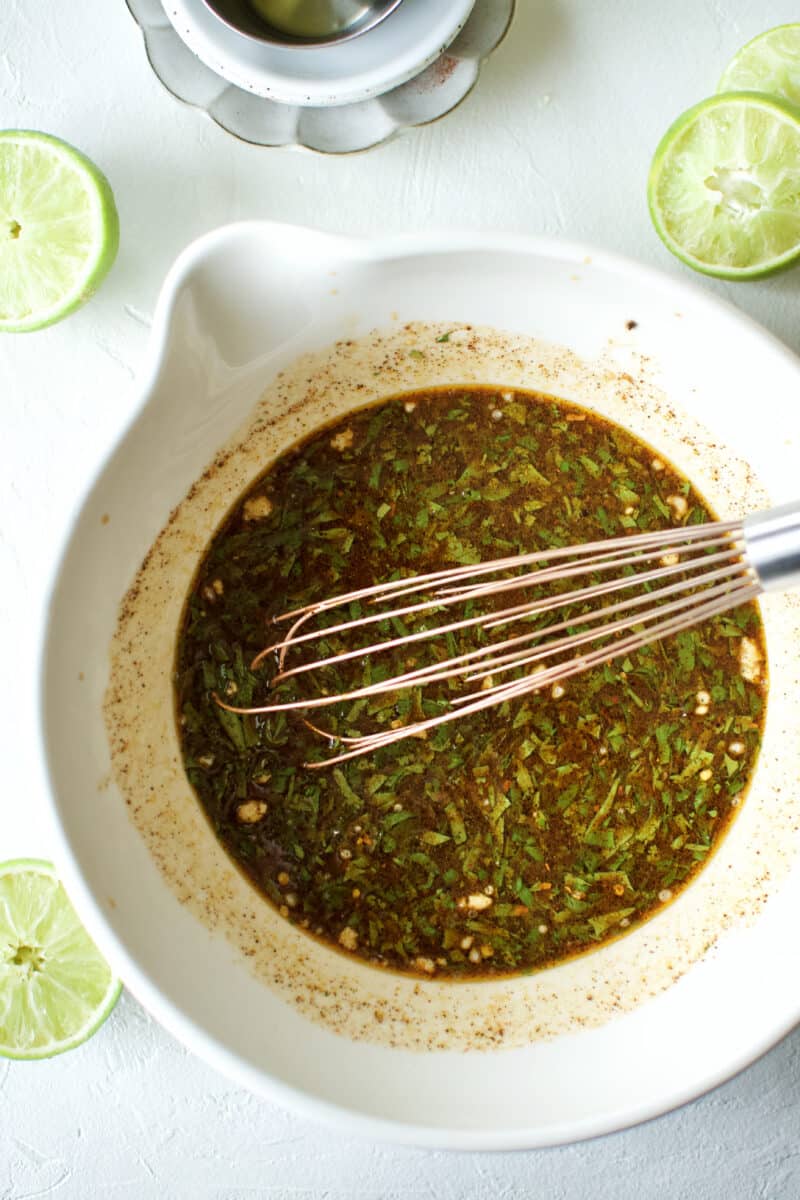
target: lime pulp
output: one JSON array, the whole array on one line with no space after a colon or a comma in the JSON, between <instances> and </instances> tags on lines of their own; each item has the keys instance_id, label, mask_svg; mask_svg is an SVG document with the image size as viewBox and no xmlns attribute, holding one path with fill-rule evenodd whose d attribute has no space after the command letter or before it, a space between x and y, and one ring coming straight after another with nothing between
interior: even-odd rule
<instances>
[{"instance_id":1,"label":"lime pulp","mask_svg":"<svg viewBox=\"0 0 800 1200\"><path fill-rule=\"evenodd\" d=\"M0 864L0 1055L21 1059L47 1058L82 1044L103 1022L116 1004L121 987L80 922L51 864L36 860L17 860Z\"/></svg>"},{"instance_id":2,"label":"lime pulp","mask_svg":"<svg viewBox=\"0 0 800 1200\"><path fill-rule=\"evenodd\" d=\"M21 332L37 330L60 320L85 302L95 291L113 263L119 244L119 221L111 187L102 172L79 151L56 138L34 131L0 130L0 331Z\"/></svg>"},{"instance_id":3,"label":"lime pulp","mask_svg":"<svg viewBox=\"0 0 800 1200\"><path fill-rule=\"evenodd\" d=\"M718 86L718 92L748 90L767 94L800 107L800 24L796 23L772 28L754 38L738 51L724 71Z\"/></svg>"},{"instance_id":4,"label":"lime pulp","mask_svg":"<svg viewBox=\"0 0 800 1200\"><path fill-rule=\"evenodd\" d=\"M767 95L748 92L716 94L685 112L665 134L654 155L648 182L648 201L655 228L667 247L681 260L697 270L726 279L751 279L766 276L788 267L800 257L800 111Z\"/></svg>"}]
</instances>

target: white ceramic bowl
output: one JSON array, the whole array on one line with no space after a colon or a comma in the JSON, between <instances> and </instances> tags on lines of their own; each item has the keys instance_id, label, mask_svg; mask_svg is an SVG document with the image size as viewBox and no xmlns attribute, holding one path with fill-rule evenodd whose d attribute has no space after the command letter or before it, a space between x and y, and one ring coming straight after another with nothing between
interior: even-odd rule
<instances>
[{"instance_id":1,"label":"white ceramic bowl","mask_svg":"<svg viewBox=\"0 0 800 1200\"><path fill-rule=\"evenodd\" d=\"M164 10L179 36L204 64L234 85L261 97L289 105L322 107L357 103L383 94L413 78L435 61L464 26L476 0L406 0L378 26L351 40L323 47L285 47L268 45L242 35L222 23L201 0L164 0Z\"/></svg>"},{"instance_id":2,"label":"white ceramic bowl","mask_svg":"<svg viewBox=\"0 0 800 1200\"><path fill-rule=\"evenodd\" d=\"M139 414L93 483L74 526L53 586L43 660L43 735L65 881L87 926L130 990L186 1045L242 1085L353 1132L432 1146L491 1149L541 1146L611 1131L667 1110L730 1076L773 1044L800 1016L800 962L793 950L800 904L796 604L764 606L773 678L764 748L750 796L715 858L676 903L626 938L550 971L496 984L410 984L313 944L275 915L233 869L200 817L177 760L169 706L170 646L187 580L207 533L246 478L265 464L257 453L222 490L202 492L209 511L183 530L181 549L165 576L169 598L154 616L162 652L130 736L164 743L167 767L142 774L129 811L112 765L102 709L119 604L169 516L216 454L247 423L257 398L276 451L325 412L434 377L548 387L625 420L686 468L716 504L743 505L764 497L751 472L766 480L775 503L795 497L800 426L798 363L782 346L744 317L690 285L584 247L501 236L442 236L360 242L267 223L222 228L187 248L168 275L157 307ZM272 946L333 985L325 1000L296 994L271 955ZM257 970L224 909L264 932L269 951ZM141 835L148 812L161 814L163 842ZM383 1004L393 1019L368 1030L363 1013ZM431 335L442 328L456 331L445 345Z\"/></svg>"}]
</instances>

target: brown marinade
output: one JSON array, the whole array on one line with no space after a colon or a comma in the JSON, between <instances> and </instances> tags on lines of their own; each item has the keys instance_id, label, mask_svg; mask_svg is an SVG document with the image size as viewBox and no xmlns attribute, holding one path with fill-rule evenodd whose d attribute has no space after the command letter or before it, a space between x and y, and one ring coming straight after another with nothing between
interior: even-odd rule
<instances>
[{"instance_id":1,"label":"brown marinade","mask_svg":"<svg viewBox=\"0 0 800 1200\"><path fill-rule=\"evenodd\" d=\"M295 715L239 716L217 707L214 691L241 706L269 702L269 669L249 670L250 661L275 638L272 615L389 577L621 534L700 522L714 516L687 480L630 432L572 404L537 394L472 388L408 394L356 412L308 437L277 460L233 509L208 548L188 599L177 651L176 700L186 772L218 837L237 864L285 917L332 944L378 965L447 977L482 976L535 970L607 941L651 915L702 867L741 801L758 754L766 694L764 641L757 606L746 606L565 683L563 695L540 694L436 728L428 739L404 741L334 768L310 772L302 763L324 758L328 749ZM446 696L411 692L376 696L325 714L324 725L339 734L362 733L444 709ZM329 683L349 690L401 666L386 654L383 666L358 662Z\"/></svg>"}]
</instances>

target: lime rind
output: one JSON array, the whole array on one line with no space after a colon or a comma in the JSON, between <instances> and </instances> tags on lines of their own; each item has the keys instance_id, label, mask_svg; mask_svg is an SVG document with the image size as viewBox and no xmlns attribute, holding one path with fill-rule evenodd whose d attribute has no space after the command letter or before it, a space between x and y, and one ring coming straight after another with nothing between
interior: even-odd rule
<instances>
[{"instance_id":1,"label":"lime rind","mask_svg":"<svg viewBox=\"0 0 800 1200\"><path fill-rule=\"evenodd\" d=\"M83 304L96 290L112 266L119 246L119 220L111 186L100 170L78 150L53 136L29 130L0 130L0 332L31 332L59 321Z\"/></svg>"},{"instance_id":2,"label":"lime rind","mask_svg":"<svg viewBox=\"0 0 800 1200\"><path fill-rule=\"evenodd\" d=\"M0 864L0 1056L26 1060L52 1057L82 1044L105 1021L119 998L121 987L83 928L57 877L52 864L40 860L22 859Z\"/></svg>"},{"instance_id":3,"label":"lime rind","mask_svg":"<svg viewBox=\"0 0 800 1200\"><path fill-rule=\"evenodd\" d=\"M759 34L743 46L734 56L721 76L717 91L724 92L745 90L768 94L800 107L800 22L778 26Z\"/></svg>"},{"instance_id":4,"label":"lime rind","mask_svg":"<svg viewBox=\"0 0 800 1200\"><path fill-rule=\"evenodd\" d=\"M668 129L655 152L648 181L648 202L654 226L667 248L687 265L708 275L731 280L758 279L785 269L800 258L800 109L765 94L739 92L714 95L687 110Z\"/></svg>"}]
</instances>

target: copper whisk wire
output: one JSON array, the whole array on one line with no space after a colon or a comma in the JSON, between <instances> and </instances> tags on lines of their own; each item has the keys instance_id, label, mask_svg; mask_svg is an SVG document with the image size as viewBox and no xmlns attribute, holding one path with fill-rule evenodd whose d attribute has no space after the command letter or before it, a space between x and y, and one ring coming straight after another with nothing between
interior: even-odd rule
<instances>
[{"instance_id":1,"label":"copper whisk wire","mask_svg":"<svg viewBox=\"0 0 800 1200\"><path fill-rule=\"evenodd\" d=\"M304 717L307 727L330 741L338 752L322 761L306 764L313 769L333 765L411 737L423 738L441 725L558 684L582 672L620 658L757 597L765 589L757 571L748 560L748 518L604 539L581 546L561 547L408 577L401 577L314 603L274 618L279 623L291 623L283 638L257 654L251 666L255 670L271 659L278 665L271 685L349 663L364 664L389 651L442 643L450 635L473 632L482 640L496 630L504 630L499 639L479 644L391 676L330 694L321 686L315 696L240 708L215 696L221 706L234 713L257 715L322 708L439 683L448 685L446 710L370 734L347 736L329 733ZM376 626L379 636L357 645L287 667L288 655L327 639L347 640ZM450 612L460 606L496 600L508 593L546 588L533 598L467 615ZM307 628L317 617L350 609L348 618ZM411 632L395 632L409 616L423 622ZM534 620L546 622L516 633L512 627ZM524 674L497 682L496 677L522 670ZM382 636L388 624L396 635ZM457 693L458 681L469 686Z\"/></svg>"}]
</instances>

